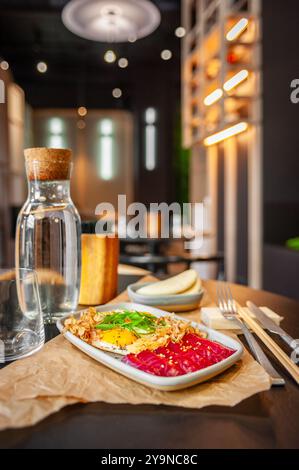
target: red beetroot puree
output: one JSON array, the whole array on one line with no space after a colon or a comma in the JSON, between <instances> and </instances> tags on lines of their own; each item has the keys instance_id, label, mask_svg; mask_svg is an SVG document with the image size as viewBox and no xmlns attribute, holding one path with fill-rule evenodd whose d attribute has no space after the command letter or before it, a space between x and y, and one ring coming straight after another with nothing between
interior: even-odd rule
<instances>
[{"instance_id":1,"label":"red beetroot puree","mask_svg":"<svg viewBox=\"0 0 299 470\"><path fill-rule=\"evenodd\" d=\"M151 374L159 376L172 377L182 375L188 373L197 371L219 362L232 355L235 351L220 344L200 337L195 334L186 334L179 343L169 342L167 346L161 347L153 351L145 350L136 355L132 354L127 355L122 361L128 364Z\"/></svg>"}]
</instances>

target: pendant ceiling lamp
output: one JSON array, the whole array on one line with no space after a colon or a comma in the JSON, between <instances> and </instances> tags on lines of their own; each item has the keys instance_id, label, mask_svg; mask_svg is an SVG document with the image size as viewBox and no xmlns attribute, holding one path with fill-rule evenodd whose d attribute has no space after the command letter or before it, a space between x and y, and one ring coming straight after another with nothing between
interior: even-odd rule
<instances>
[{"instance_id":1,"label":"pendant ceiling lamp","mask_svg":"<svg viewBox=\"0 0 299 470\"><path fill-rule=\"evenodd\" d=\"M64 8L62 12L62 20L64 24L70 31L79 36L86 39L103 42L119 42L134 41L150 34L159 26L161 19L160 11L151 1L147 0L71 0Z\"/></svg>"}]
</instances>

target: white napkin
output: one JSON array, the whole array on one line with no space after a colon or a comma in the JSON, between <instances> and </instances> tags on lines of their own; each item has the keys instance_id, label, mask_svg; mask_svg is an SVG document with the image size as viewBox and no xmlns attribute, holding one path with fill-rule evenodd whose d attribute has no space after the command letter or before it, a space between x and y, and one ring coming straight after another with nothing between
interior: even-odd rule
<instances>
[{"instance_id":1,"label":"white napkin","mask_svg":"<svg viewBox=\"0 0 299 470\"><path fill-rule=\"evenodd\" d=\"M203 307L201 310L201 319L204 324L210 328L218 330L239 330L239 326L233 321L225 319L222 315L218 307ZM265 314L271 318L278 326L283 319L283 318L267 307L260 307ZM247 308L245 308L249 315L253 318L256 316Z\"/></svg>"}]
</instances>

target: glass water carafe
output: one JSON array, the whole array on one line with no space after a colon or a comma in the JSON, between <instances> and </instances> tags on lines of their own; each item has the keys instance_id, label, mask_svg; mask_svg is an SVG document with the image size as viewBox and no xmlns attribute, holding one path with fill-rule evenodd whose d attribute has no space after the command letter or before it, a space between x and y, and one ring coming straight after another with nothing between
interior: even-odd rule
<instances>
[{"instance_id":1,"label":"glass water carafe","mask_svg":"<svg viewBox=\"0 0 299 470\"><path fill-rule=\"evenodd\" d=\"M26 169L28 181L28 197L18 216L16 232L16 268L34 269L37 273L40 291L41 303L45 322L54 322L66 313L76 309L79 295L81 263L81 227L80 216L70 197L70 185L71 151L62 149L35 148L25 150Z\"/></svg>"}]
</instances>

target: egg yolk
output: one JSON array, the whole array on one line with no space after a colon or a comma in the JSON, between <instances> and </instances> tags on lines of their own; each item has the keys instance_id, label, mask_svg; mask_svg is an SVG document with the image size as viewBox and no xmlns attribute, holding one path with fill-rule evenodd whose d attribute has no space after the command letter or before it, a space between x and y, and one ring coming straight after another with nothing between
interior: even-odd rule
<instances>
[{"instance_id":1,"label":"egg yolk","mask_svg":"<svg viewBox=\"0 0 299 470\"><path fill-rule=\"evenodd\" d=\"M101 340L105 342L113 344L120 347L124 347L133 343L137 340L137 337L130 331L126 329L122 329L120 328L118 329L113 329L103 332L101 336Z\"/></svg>"}]
</instances>

